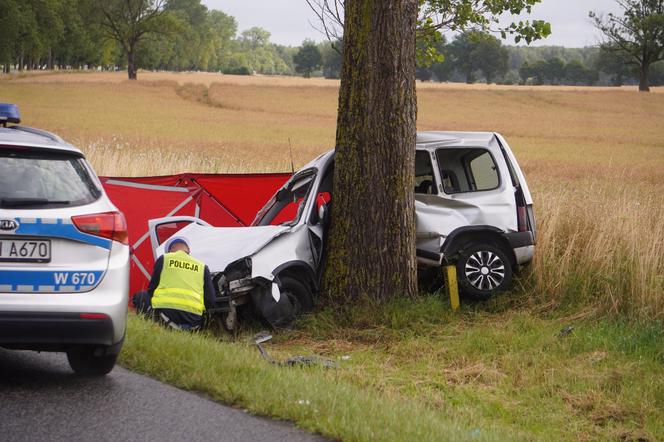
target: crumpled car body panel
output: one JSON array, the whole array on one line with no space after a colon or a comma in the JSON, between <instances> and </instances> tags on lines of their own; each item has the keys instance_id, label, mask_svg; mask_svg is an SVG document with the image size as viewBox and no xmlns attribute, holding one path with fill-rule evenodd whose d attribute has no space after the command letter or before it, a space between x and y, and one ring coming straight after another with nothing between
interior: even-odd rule
<instances>
[{"instance_id":1,"label":"crumpled car body panel","mask_svg":"<svg viewBox=\"0 0 664 442\"><path fill-rule=\"evenodd\" d=\"M236 227L225 228L221 227L203 226L192 223L177 232L176 236L184 238L189 242L192 250L192 256L206 263L212 273L223 272L229 264L243 257L250 257L263 248L275 238L290 231L290 227L282 226ZM163 254L163 243L157 251L158 255ZM261 274L251 276L267 276Z\"/></svg>"}]
</instances>

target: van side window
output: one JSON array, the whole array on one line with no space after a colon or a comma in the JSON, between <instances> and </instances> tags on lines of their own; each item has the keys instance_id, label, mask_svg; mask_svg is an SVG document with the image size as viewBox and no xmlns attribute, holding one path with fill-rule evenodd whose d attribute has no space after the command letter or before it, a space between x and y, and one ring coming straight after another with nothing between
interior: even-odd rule
<instances>
[{"instance_id":1,"label":"van side window","mask_svg":"<svg viewBox=\"0 0 664 442\"><path fill-rule=\"evenodd\" d=\"M492 190L499 187L500 179L496 165L492 156L487 150L479 148L446 148L437 150L437 159L441 175L443 189L446 194Z\"/></svg>"},{"instance_id":2,"label":"van side window","mask_svg":"<svg viewBox=\"0 0 664 442\"><path fill-rule=\"evenodd\" d=\"M415 168L415 194L437 194L432 164L430 155L428 151L416 151Z\"/></svg>"}]
</instances>

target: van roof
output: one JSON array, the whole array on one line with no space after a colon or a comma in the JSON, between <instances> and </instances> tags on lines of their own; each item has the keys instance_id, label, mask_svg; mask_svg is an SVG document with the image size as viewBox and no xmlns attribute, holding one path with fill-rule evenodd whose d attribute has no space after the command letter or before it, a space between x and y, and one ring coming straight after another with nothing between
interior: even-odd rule
<instances>
[{"instance_id":1,"label":"van roof","mask_svg":"<svg viewBox=\"0 0 664 442\"><path fill-rule=\"evenodd\" d=\"M495 132L454 132L431 131L427 132L418 132L416 144L420 147L436 147L440 145L450 145L448 144L459 145L488 146L492 141L495 136Z\"/></svg>"},{"instance_id":2,"label":"van roof","mask_svg":"<svg viewBox=\"0 0 664 442\"><path fill-rule=\"evenodd\" d=\"M488 148L494 141L497 134L493 132L455 132L430 131L426 132L417 132L416 149L435 149L446 146L459 147L484 147ZM313 167L320 168L334 157L334 149L322 154L302 167L300 172Z\"/></svg>"},{"instance_id":3,"label":"van roof","mask_svg":"<svg viewBox=\"0 0 664 442\"><path fill-rule=\"evenodd\" d=\"M20 125L15 125L6 127L0 126L0 145L11 146L30 147L42 149L48 149L71 152L81 154L79 149L66 142L58 136L52 133L42 130Z\"/></svg>"}]
</instances>

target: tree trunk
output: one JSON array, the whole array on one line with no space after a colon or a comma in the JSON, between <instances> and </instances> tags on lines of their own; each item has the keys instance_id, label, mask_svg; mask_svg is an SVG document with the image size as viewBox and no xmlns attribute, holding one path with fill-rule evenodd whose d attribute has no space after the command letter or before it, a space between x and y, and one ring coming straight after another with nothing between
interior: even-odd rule
<instances>
[{"instance_id":1,"label":"tree trunk","mask_svg":"<svg viewBox=\"0 0 664 442\"><path fill-rule=\"evenodd\" d=\"M358 300L383 300L394 297L414 297L417 292L415 245L414 170L417 107L415 85L415 30L418 7L418 0L351 0L346 3L344 45L338 113L332 211L326 265L323 281L323 290L329 301L341 305Z\"/></svg>"},{"instance_id":2,"label":"tree trunk","mask_svg":"<svg viewBox=\"0 0 664 442\"><path fill-rule=\"evenodd\" d=\"M649 82L649 70L650 66L647 64L642 64L640 71L639 91L644 92L648 92L650 91Z\"/></svg>"},{"instance_id":3,"label":"tree trunk","mask_svg":"<svg viewBox=\"0 0 664 442\"><path fill-rule=\"evenodd\" d=\"M135 61L135 48L131 47L127 54L128 77L129 80L137 80L137 69Z\"/></svg>"}]
</instances>

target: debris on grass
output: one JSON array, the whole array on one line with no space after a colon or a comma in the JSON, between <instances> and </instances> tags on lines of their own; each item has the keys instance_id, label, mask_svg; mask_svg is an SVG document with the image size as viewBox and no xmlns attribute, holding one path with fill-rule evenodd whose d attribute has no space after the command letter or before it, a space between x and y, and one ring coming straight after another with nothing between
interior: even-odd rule
<instances>
[{"instance_id":1,"label":"debris on grass","mask_svg":"<svg viewBox=\"0 0 664 442\"><path fill-rule=\"evenodd\" d=\"M295 356L287 359L283 362L276 361L268 354L262 344L272 339L272 335L265 332L261 332L254 336L254 342L260 353L263 358L264 359L271 364L279 366L320 366L324 368L336 368L336 363L332 360L315 356Z\"/></svg>"},{"instance_id":2,"label":"debris on grass","mask_svg":"<svg viewBox=\"0 0 664 442\"><path fill-rule=\"evenodd\" d=\"M570 335L574 329L574 327L570 325L569 325L562 328L557 335L560 338Z\"/></svg>"}]
</instances>

